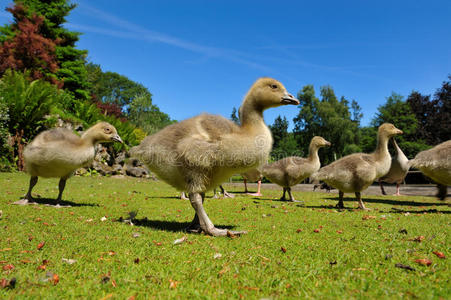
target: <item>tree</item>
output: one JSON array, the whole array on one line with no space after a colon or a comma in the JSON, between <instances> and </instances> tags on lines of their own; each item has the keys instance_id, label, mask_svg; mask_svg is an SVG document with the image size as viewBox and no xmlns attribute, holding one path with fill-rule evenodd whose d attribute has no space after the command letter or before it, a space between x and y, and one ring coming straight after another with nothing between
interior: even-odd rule
<instances>
[{"instance_id":1,"label":"tree","mask_svg":"<svg viewBox=\"0 0 451 300\"><path fill-rule=\"evenodd\" d=\"M230 120L231 120L237 124L240 124L240 121L238 116L237 115L238 112L237 111L236 107L233 107L232 112L230 116Z\"/></svg>"},{"instance_id":2,"label":"tree","mask_svg":"<svg viewBox=\"0 0 451 300\"><path fill-rule=\"evenodd\" d=\"M18 158L17 162L19 170L23 170L23 150L25 145L25 141L29 140L41 131L52 125L52 120L44 117L50 113L52 107L60 105L61 98L65 97L63 91L57 89L57 87L49 83L39 79L30 82L26 75L15 71L8 70L1 79L0 84L0 102L8 108L9 119L7 124L9 132L13 138L15 154Z\"/></svg>"},{"instance_id":3,"label":"tree","mask_svg":"<svg viewBox=\"0 0 451 300\"><path fill-rule=\"evenodd\" d=\"M87 78L91 87L90 89L90 93L94 100L100 101L104 103L113 103L119 105L126 114L132 101L138 95L145 97L151 100L152 95L148 90L148 89L141 84L135 82L124 76L114 72L103 72L99 65L91 63L87 65L87 72L88 70Z\"/></svg>"},{"instance_id":4,"label":"tree","mask_svg":"<svg viewBox=\"0 0 451 300\"><path fill-rule=\"evenodd\" d=\"M55 50L56 44L53 40L43 37L42 33L44 18L34 14L29 16L25 7L21 5L17 5L11 8L6 9L13 14L15 23L11 25L11 29L14 33L13 37L4 41L0 46L0 75L3 75L9 69L21 71L28 70L32 80L42 78L61 87L62 82L58 80L55 74L58 69L58 63L56 59L56 54Z\"/></svg>"},{"instance_id":5,"label":"tree","mask_svg":"<svg viewBox=\"0 0 451 300\"><path fill-rule=\"evenodd\" d=\"M270 129L272 133L273 139L273 148L278 148L280 141L287 137L288 135L288 128L289 124L288 121L284 115L283 120L280 114L275 120L273 124L269 126Z\"/></svg>"},{"instance_id":6,"label":"tree","mask_svg":"<svg viewBox=\"0 0 451 300\"><path fill-rule=\"evenodd\" d=\"M386 98L386 103L378 107L378 111L373 119L371 123L375 128L386 122L394 124L395 126L403 131L403 135L397 136L396 139L400 147L406 155L407 157L412 158L420 151L427 149L428 147L424 141L419 138L418 133L418 122L415 115L409 105L409 104L403 101L403 96L392 92L392 95Z\"/></svg>"},{"instance_id":7,"label":"tree","mask_svg":"<svg viewBox=\"0 0 451 300\"><path fill-rule=\"evenodd\" d=\"M295 127L294 132L300 146L304 153L307 153L310 141L316 135L321 136L332 143L332 146L324 151L320 152L320 156L323 164L329 163L346 154L350 151L354 151L359 148L356 145L358 137L358 123L352 121L349 109L349 101L344 97L338 100L331 86L324 86L320 88L321 94L321 100L316 97L314 89L312 85L306 85L298 94L300 112L294 119ZM350 147L353 143L356 146Z\"/></svg>"},{"instance_id":8,"label":"tree","mask_svg":"<svg viewBox=\"0 0 451 300\"><path fill-rule=\"evenodd\" d=\"M132 102L130 104L128 112L128 119L133 123L142 129L149 134L153 133L172 123L173 122L168 115L160 111L158 107L152 104L152 100L149 94L142 94L133 98Z\"/></svg>"},{"instance_id":9,"label":"tree","mask_svg":"<svg viewBox=\"0 0 451 300\"><path fill-rule=\"evenodd\" d=\"M44 38L52 41L56 44L54 54L58 64L57 70L53 71L58 81L64 83L64 88L78 98L85 99L89 99L87 75L85 67L86 50L79 50L74 47L79 38L79 33L70 31L62 26L66 21L65 17L77 6L68 2L68 0L14 0L15 7L22 6L26 8L26 13L27 17L34 15L43 18L39 34ZM1 32L8 35L8 26L4 26ZM13 36L3 36L0 40L13 38Z\"/></svg>"}]
</instances>

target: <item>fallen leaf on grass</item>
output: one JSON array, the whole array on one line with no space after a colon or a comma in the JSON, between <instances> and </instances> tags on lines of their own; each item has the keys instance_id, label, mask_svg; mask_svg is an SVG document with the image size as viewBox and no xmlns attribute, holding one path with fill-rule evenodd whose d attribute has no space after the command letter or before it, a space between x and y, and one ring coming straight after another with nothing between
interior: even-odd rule
<instances>
[{"instance_id":1,"label":"fallen leaf on grass","mask_svg":"<svg viewBox=\"0 0 451 300\"><path fill-rule=\"evenodd\" d=\"M412 267L408 265L405 265L400 263L396 263L395 266L395 267L400 268L411 271L415 271L417 270Z\"/></svg>"},{"instance_id":2,"label":"fallen leaf on grass","mask_svg":"<svg viewBox=\"0 0 451 300\"><path fill-rule=\"evenodd\" d=\"M55 286L59 281L59 276L57 274L53 274L51 281Z\"/></svg>"},{"instance_id":3,"label":"fallen leaf on grass","mask_svg":"<svg viewBox=\"0 0 451 300\"><path fill-rule=\"evenodd\" d=\"M445 259L446 257L444 254L444 253L438 251L434 251L433 254L434 254L438 257L442 259Z\"/></svg>"},{"instance_id":4,"label":"fallen leaf on grass","mask_svg":"<svg viewBox=\"0 0 451 300\"><path fill-rule=\"evenodd\" d=\"M409 239L409 241L411 241L420 242L424 240L426 238L423 236L419 236L412 239Z\"/></svg>"},{"instance_id":5,"label":"fallen leaf on grass","mask_svg":"<svg viewBox=\"0 0 451 300\"><path fill-rule=\"evenodd\" d=\"M170 284L169 288L174 289L175 289L180 282L178 281L174 281L176 280L169 279Z\"/></svg>"},{"instance_id":6,"label":"fallen leaf on grass","mask_svg":"<svg viewBox=\"0 0 451 300\"><path fill-rule=\"evenodd\" d=\"M316 233L318 233L322 230L318 229L315 229L314 232Z\"/></svg>"},{"instance_id":7,"label":"fallen leaf on grass","mask_svg":"<svg viewBox=\"0 0 451 300\"><path fill-rule=\"evenodd\" d=\"M338 230L337 232L338 234L342 234L344 232L342 230Z\"/></svg>"},{"instance_id":8,"label":"fallen leaf on grass","mask_svg":"<svg viewBox=\"0 0 451 300\"><path fill-rule=\"evenodd\" d=\"M432 264L432 261L426 258L427 259L416 259L415 262L421 265L423 265L428 266Z\"/></svg>"},{"instance_id":9,"label":"fallen leaf on grass","mask_svg":"<svg viewBox=\"0 0 451 300\"><path fill-rule=\"evenodd\" d=\"M187 242L187 238L188 237L184 236L181 238L177 239L172 243L175 245L177 245L185 242L186 240Z\"/></svg>"},{"instance_id":10,"label":"fallen leaf on grass","mask_svg":"<svg viewBox=\"0 0 451 300\"><path fill-rule=\"evenodd\" d=\"M376 216L366 215L365 214L362 218L362 220L376 219Z\"/></svg>"},{"instance_id":11,"label":"fallen leaf on grass","mask_svg":"<svg viewBox=\"0 0 451 300\"><path fill-rule=\"evenodd\" d=\"M141 259L137 258L135 260L134 258L134 263L137 264L139 264L140 260Z\"/></svg>"},{"instance_id":12,"label":"fallen leaf on grass","mask_svg":"<svg viewBox=\"0 0 451 300\"><path fill-rule=\"evenodd\" d=\"M3 248L5 249L0 249L0 252L9 251L13 249L11 248Z\"/></svg>"},{"instance_id":13,"label":"fallen leaf on grass","mask_svg":"<svg viewBox=\"0 0 451 300\"><path fill-rule=\"evenodd\" d=\"M104 215L100 220L103 222L107 220L107 219Z\"/></svg>"},{"instance_id":14,"label":"fallen leaf on grass","mask_svg":"<svg viewBox=\"0 0 451 300\"><path fill-rule=\"evenodd\" d=\"M298 233L302 232L302 229L299 228L295 231Z\"/></svg>"},{"instance_id":15,"label":"fallen leaf on grass","mask_svg":"<svg viewBox=\"0 0 451 300\"><path fill-rule=\"evenodd\" d=\"M14 265L10 264L6 264L8 265L4 265L2 269L6 271L6 270L10 270L15 269Z\"/></svg>"},{"instance_id":16,"label":"fallen leaf on grass","mask_svg":"<svg viewBox=\"0 0 451 300\"><path fill-rule=\"evenodd\" d=\"M8 280L4 278L3 278L0 280L0 284L1 288L15 288L16 280L16 278L12 278L11 280Z\"/></svg>"},{"instance_id":17,"label":"fallen leaf on grass","mask_svg":"<svg viewBox=\"0 0 451 300\"><path fill-rule=\"evenodd\" d=\"M101 300L105 300L109 299L113 297L113 294L111 293L100 299Z\"/></svg>"},{"instance_id":18,"label":"fallen leaf on grass","mask_svg":"<svg viewBox=\"0 0 451 300\"><path fill-rule=\"evenodd\" d=\"M407 230L406 229L402 229L398 231L399 233L404 234L408 234Z\"/></svg>"},{"instance_id":19,"label":"fallen leaf on grass","mask_svg":"<svg viewBox=\"0 0 451 300\"><path fill-rule=\"evenodd\" d=\"M113 287L116 287L117 285L115 280L113 278L111 281Z\"/></svg>"},{"instance_id":20,"label":"fallen leaf on grass","mask_svg":"<svg viewBox=\"0 0 451 300\"><path fill-rule=\"evenodd\" d=\"M214 259L218 259L222 257L222 254L220 253L215 253L213 257Z\"/></svg>"},{"instance_id":21,"label":"fallen leaf on grass","mask_svg":"<svg viewBox=\"0 0 451 300\"><path fill-rule=\"evenodd\" d=\"M44 247L45 243L46 242L42 242L37 245L37 249L40 250Z\"/></svg>"},{"instance_id":22,"label":"fallen leaf on grass","mask_svg":"<svg viewBox=\"0 0 451 300\"><path fill-rule=\"evenodd\" d=\"M227 266L222 267L224 268L222 269L217 273L221 276L230 270L230 267L226 265Z\"/></svg>"},{"instance_id":23,"label":"fallen leaf on grass","mask_svg":"<svg viewBox=\"0 0 451 300\"><path fill-rule=\"evenodd\" d=\"M31 261L27 259L22 259L24 260L19 261L25 264L27 263L31 263Z\"/></svg>"},{"instance_id":24,"label":"fallen leaf on grass","mask_svg":"<svg viewBox=\"0 0 451 300\"><path fill-rule=\"evenodd\" d=\"M62 261L68 264L70 264L70 265L75 263L77 261L73 259L70 259L62 258Z\"/></svg>"},{"instance_id":25,"label":"fallen leaf on grass","mask_svg":"<svg viewBox=\"0 0 451 300\"><path fill-rule=\"evenodd\" d=\"M288 252L287 251L287 249L283 247L281 247L281 251L284 253Z\"/></svg>"}]
</instances>

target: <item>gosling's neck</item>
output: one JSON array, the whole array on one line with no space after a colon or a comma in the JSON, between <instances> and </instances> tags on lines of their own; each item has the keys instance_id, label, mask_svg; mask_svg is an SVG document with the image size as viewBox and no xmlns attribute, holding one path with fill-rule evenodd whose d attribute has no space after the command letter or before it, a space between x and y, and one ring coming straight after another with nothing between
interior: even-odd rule
<instances>
[{"instance_id":1,"label":"gosling's neck","mask_svg":"<svg viewBox=\"0 0 451 300\"><path fill-rule=\"evenodd\" d=\"M246 99L243 103L240 109L241 110L240 117L240 122L242 127L245 128L257 128L262 126L266 127L266 124L264 122L263 113L263 109L254 103L256 102L251 100L253 99Z\"/></svg>"},{"instance_id":2,"label":"gosling's neck","mask_svg":"<svg viewBox=\"0 0 451 300\"><path fill-rule=\"evenodd\" d=\"M313 162L318 163L320 162L318 154L319 147L313 144L310 144L309 148L308 159L309 161Z\"/></svg>"},{"instance_id":3,"label":"gosling's neck","mask_svg":"<svg viewBox=\"0 0 451 300\"><path fill-rule=\"evenodd\" d=\"M390 154L388 150L388 142L389 138L387 136L383 135L379 135L378 137L376 149L374 153L372 154L374 155L376 160L379 161L380 161L388 157L389 158L390 158Z\"/></svg>"},{"instance_id":4,"label":"gosling's neck","mask_svg":"<svg viewBox=\"0 0 451 300\"><path fill-rule=\"evenodd\" d=\"M99 140L96 136L95 132L91 129L89 129L85 132L82 134L81 139L83 145L87 147L92 147L96 146L99 142Z\"/></svg>"}]
</instances>

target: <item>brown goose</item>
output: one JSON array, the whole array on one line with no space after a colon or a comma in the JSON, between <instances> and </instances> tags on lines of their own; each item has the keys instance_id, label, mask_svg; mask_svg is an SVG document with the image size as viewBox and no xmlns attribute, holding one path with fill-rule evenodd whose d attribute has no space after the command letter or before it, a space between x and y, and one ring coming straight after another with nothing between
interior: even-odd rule
<instances>
[{"instance_id":1,"label":"brown goose","mask_svg":"<svg viewBox=\"0 0 451 300\"><path fill-rule=\"evenodd\" d=\"M446 198L447 194L447 186L451 184L451 139L436 146L431 149L423 151L417 154L415 158L410 161L410 166L417 168L424 174L439 184L439 192L437 196L442 200Z\"/></svg>"},{"instance_id":2,"label":"brown goose","mask_svg":"<svg viewBox=\"0 0 451 300\"><path fill-rule=\"evenodd\" d=\"M216 228L209 218L203 206L205 192L219 185L233 175L258 166L266 161L272 146L272 136L263 119L263 111L269 108L289 104L298 105L299 101L287 92L285 88L279 81L269 78L260 78L252 86L245 97L240 109L240 126L221 116L205 114L200 115L169 126L157 133L144 139L140 145L131 149L131 155L141 159L154 173L166 182L179 190L188 192L190 201L196 213L192 223L188 230L198 232L202 231L209 235L218 236L227 235L228 230ZM234 234L239 234L244 232L230 232Z\"/></svg>"},{"instance_id":3,"label":"brown goose","mask_svg":"<svg viewBox=\"0 0 451 300\"><path fill-rule=\"evenodd\" d=\"M319 169L321 164L319 159L318 152L319 148L326 146L330 146L331 144L323 138L318 136L312 138L309 148L309 154L307 158L295 157L297 156L288 157L267 165L263 166L263 175L270 181L283 187L283 194L280 200L286 201L285 195L287 191L291 200L288 201L296 202L300 201L295 200L291 192L291 187L301 182Z\"/></svg>"},{"instance_id":4,"label":"brown goose","mask_svg":"<svg viewBox=\"0 0 451 300\"><path fill-rule=\"evenodd\" d=\"M344 157L320 169L319 171L312 175L312 179L317 181L321 180L325 182L329 185L339 190L339 201L337 205L340 209L344 207L343 200L344 193L354 192L358 201L360 209L367 209L362 201L360 192L364 190L376 180L389 172L391 161L391 157L388 148L388 140L395 135L402 134L402 130L397 129L393 124L385 123L378 128L378 137L376 149L373 153L369 154L363 153L355 153Z\"/></svg>"},{"instance_id":5,"label":"brown goose","mask_svg":"<svg viewBox=\"0 0 451 300\"><path fill-rule=\"evenodd\" d=\"M392 142L396 151L396 155L392 157L390 169L388 173L379 179L379 184L383 195L386 195L382 182L391 183L396 183L396 191L395 195L400 196L399 188L401 184L404 180L410 167L408 159L403 152L399 147L396 142L395 138L392 138Z\"/></svg>"},{"instance_id":6,"label":"brown goose","mask_svg":"<svg viewBox=\"0 0 451 300\"><path fill-rule=\"evenodd\" d=\"M85 131L81 137L75 134L70 130L62 128L56 128L45 131L41 133L33 139L31 143L27 145L24 151L24 155L26 170L31 176L29 188L24 200L15 203L19 204L25 204L28 202L33 202L32 194L32 190L38 181L38 177L55 177L60 178L59 185L59 193L55 203L59 205L65 187L66 181L73 173L76 169L90 164L94 158L95 154L95 146L99 143L116 141L122 143L121 139L117 133L115 127L108 123L104 122L100 122Z\"/></svg>"}]
</instances>

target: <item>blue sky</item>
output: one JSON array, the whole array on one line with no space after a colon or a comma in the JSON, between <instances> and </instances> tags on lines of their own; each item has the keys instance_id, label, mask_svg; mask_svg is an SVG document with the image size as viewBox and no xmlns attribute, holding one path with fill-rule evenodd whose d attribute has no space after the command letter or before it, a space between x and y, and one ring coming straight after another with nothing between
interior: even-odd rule
<instances>
[{"instance_id":1,"label":"blue sky","mask_svg":"<svg viewBox=\"0 0 451 300\"><path fill-rule=\"evenodd\" d=\"M393 91L406 96L413 90L432 95L451 72L451 1L424 0L412 1L369 1L365 0L353 1L288 1L182 0L134 1L100 0L95 1L73 0L79 5L70 13L66 27L82 33L77 47L89 51L89 60L100 65L104 71L114 71L141 83L151 91L154 103L174 119L181 120L203 112L209 112L229 117L233 107L238 107L246 91L258 77L269 76L280 80L292 94L296 94L305 84L314 84L318 95L320 86L331 85L337 95L358 101L364 112L363 125L368 124L378 108ZM287 116L291 126L298 108L291 106L268 110L265 114L266 123L271 124L278 114ZM11 21L10 14L3 10L12 1L0 1L0 24Z\"/></svg>"}]
</instances>

